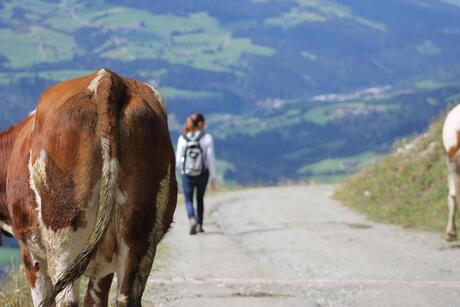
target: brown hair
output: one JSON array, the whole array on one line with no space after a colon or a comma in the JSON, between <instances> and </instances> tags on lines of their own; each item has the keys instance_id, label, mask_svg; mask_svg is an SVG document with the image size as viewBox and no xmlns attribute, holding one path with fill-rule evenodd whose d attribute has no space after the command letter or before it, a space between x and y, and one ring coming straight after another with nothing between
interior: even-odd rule
<instances>
[{"instance_id":1,"label":"brown hair","mask_svg":"<svg viewBox=\"0 0 460 307\"><path fill-rule=\"evenodd\" d=\"M184 135L186 133L195 131L198 126L201 122L205 122L205 120L204 116L200 113L195 113L186 118L185 124L183 130Z\"/></svg>"}]
</instances>

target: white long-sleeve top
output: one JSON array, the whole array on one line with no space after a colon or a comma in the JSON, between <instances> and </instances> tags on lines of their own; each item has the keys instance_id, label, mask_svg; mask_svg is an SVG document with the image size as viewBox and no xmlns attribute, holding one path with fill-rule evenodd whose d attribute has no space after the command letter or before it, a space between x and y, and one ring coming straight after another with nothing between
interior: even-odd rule
<instances>
[{"instance_id":1,"label":"white long-sleeve top","mask_svg":"<svg viewBox=\"0 0 460 307\"><path fill-rule=\"evenodd\" d=\"M216 178L216 164L213 139L211 135L205 132L205 135L201 138L199 142L201 147L203 151L203 155L205 167L209 170L210 178ZM176 150L176 168L182 171L182 166L183 160L185 153L187 142L183 136L181 135L178 139ZM195 136L189 132L186 137L192 138Z\"/></svg>"}]
</instances>

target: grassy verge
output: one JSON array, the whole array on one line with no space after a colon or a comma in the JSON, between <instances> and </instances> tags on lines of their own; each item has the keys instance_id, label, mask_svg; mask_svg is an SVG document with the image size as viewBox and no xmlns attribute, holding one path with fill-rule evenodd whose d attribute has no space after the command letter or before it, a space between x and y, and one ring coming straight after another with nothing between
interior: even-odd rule
<instances>
[{"instance_id":1,"label":"grassy verge","mask_svg":"<svg viewBox=\"0 0 460 307\"><path fill-rule=\"evenodd\" d=\"M6 283L1 287L0 296L0 306L11 307L33 307L30 291L29 285L22 270L19 270L16 264L12 263L12 267L9 274L6 278Z\"/></svg>"},{"instance_id":2,"label":"grassy verge","mask_svg":"<svg viewBox=\"0 0 460 307\"><path fill-rule=\"evenodd\" d=\"M441 136L442 125L444 121L444 116L432 123L427 132L410 141L404 140L398 143L392 153L348 179L336 193L336 197L348 206L366 214L371 219L381 222L400 224L406 227L410 227L433 231L443 231L447 220L447 208L446 204L447 190L445 153L442 145Z\"/></svg>"}]
</instances>

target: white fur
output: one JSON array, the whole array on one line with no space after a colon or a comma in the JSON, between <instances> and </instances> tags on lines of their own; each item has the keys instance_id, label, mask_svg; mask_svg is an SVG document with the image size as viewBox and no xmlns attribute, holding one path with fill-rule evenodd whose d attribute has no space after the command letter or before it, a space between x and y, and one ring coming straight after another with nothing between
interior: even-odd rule
<instances>
[{"instance_id":1,"label":"white fur","mask_svg":"<svg viewBox=\"0 0 460 307\"><path fill-rule=\"evenodd\" d=\"M155 87L148 83L143 83L146 85L151 89L154 95L158 100L161 104L164 110L166 111L166 105L164 101L164 100L161 95L155 88Z\"/></svg>"},{"instance_id":2,"label":"white fur","mask_svg":"<svg viewBox=\"0 0 460 307\"><path fill-rule=\"evenodd\" d=\"M127 304L128 302L128 298L127 296L123 294L119 294L118 298L117 299L118 303L123 304Z\"/></svg>"},{"instance_id":3,"label":"white fur","mask_svg":"<svg viewBox=\"0 0 460 307\"><path fill-rule=\"evenodd\" d=\"M41 261L36 261L32 253L32 259L33 263L38 262L39 266L39 270L36 274L37 279L36 280L35 287L31 289L32 299L34 306L38 306L51 288L51 283L49 279L46 275L46 263Z\"/></svg>"},{"instance_id":4,"label":"white fur","mask_svg":"<svg viewBox=\"0 0 460 307\"><path fill-rule=\"evenodd\" d=\"M91 289L90 292L90 294L96 304L96 306L100 305L100 303L101 303L99 298L95 290L96 289Z\"/></svg>"},{"instance_id":5,"label":"white fur","mask_svg":"<svg viewBox=\"0 0 460 307\"><path fill-rule=\"evenodd\" d=\"M458 171L458 156L454 159L450 158L448 162L448 183L449 193L447 202L448 204L448 221L446 229L447 239L450 240L456 237L455 215L460 197L459 193L460 191L460 179ZM460 104L451 110L447 116L443 126L442 135L443 144L447 152L458 146L458 134L460 131Z\"/></svg>"},{"instance_id":6,"label":"white fur","mask_svg":"<svg viewBox=\"0 0 460 307\"><path fill-rule=\"evenodd\" d=\"M30 186L33 191L35 196L35 200L37 205L38 217L39 222L42 222L42 212L41 208L42 204L39 188L39 184L43 182L47 187L46 178L46 167L47 157L46 152L43 148L40 152L40 157L36 160L34 164L32 164L32 152L30 149L28 166L29 170L29 182Z\"/></svg>"},{"instance_id":7,"label":"white fur","mask_svg":"<svg viewBox=\"0 0 460 307\"><path fill-rule=\"evenodd\" d=\"M118 206L122 206L126 203L128 198L128 194L127 192L122 190L118 188L116 198L116 202Z\"/></svg>"},{"instance_id":8,"label":"white fur","mask_svg":"<svg viewBox=\"0 0 460 307\"><path fill-rule=\"evenodd\" d=\"M98 293L101 293L101 289L100 288L99 283L101 279L97 278L94 278L93 283L93 289L90 290L90 294L94 301L95 301L97 307L98 306L102 303L101 302L100 299L98 295Z\"/></svg>"},{"instance_id":9,"label":"white fur","mask_svg":"<svg viewBox=\"0 0 460 307\"><path fill-rule=\"evenodd\" d=\"M153 91L155 97L157 98L161 98L160 94L159 93L155 88L154 86L148 83L143 83L146 85Z\"/></svg>"},{"instance_id":10,"label":"white fur","mask_svg":"<svg viewBox=\"0 0 460 307\"><path fill-rule=\"evenodd\" d=\"M163 230L164 226L163 223L164 215L168 205L169 189L171 177L171 169L169 165L167 167L167 174L160 182L159 190L157 194L156 205L156 217L153 233L155 245L158 242L163 234Z\"/></svg>"},{"instance_id":11,"label":"white fur","mask_svg":"<svg viewBox=\"0 0 460 307\"><path fill-rule=\"evenodd\" d=\"M122 281L123 282L125 271L126 263L128 258L129 252L129 248L122 238L121 237L118 243L117 260L117 265L116 272L118 283L118 294L120 291Z\"/></svg>"},{"instance_id":12,"label":"white fur","mask_svg":"<svg viewBox=\"0 0 460 307\"><path fill-rule=\"evenodd\" d=\"M29 117L32 116L34 116L33 120L32 129L33 131L35 127L36 117L35 118L36 110L36 109L34 110L33 111L29 113Z\"/></svg>"},{"instance_id":13,"label":"white fur","mask_svg":"<svg viewBox=\"0 0 460 307\"><path fill-rule=\"evenodd\" d=\"M0 228L12 235L14 235L13 230L11 226L12 225L9 225L1 221L0 222Z\"/></svg>"},{"instance_id":14,"label":"white fur","mask_svg":"<svg viewBox=\"0 0 460 307\"><path fill-rule=\"evenodd\" d=\"M447 116L444 125L443 124L442 137L443 143L446 150L449 151L452 147L457 146L457 134L460 130L460 103L450 111Z\"/></svg>"},{"instance_id":15,"label":"white fur","mask_svg":"<svg viewBox=\"0 0 460 307\"><path fill-rule=\"evenodd\" d=\"M99 199L99 182L92 189L92 194L88 202L85 214L86 226L78 228L76 232L70 227L59 230L55 232L50 229L44 229L46 240L48 254L47 255L47 260L50 265L48 273L52 278L53 282L55 283L68 266L72 264L75 258L85 247L86 243L92 232L96 221L97 204ZM61 302L65 307L64 303L78 302L79 296L79 288L80 278L57 296L56 301ZM98 265L92 264L93 271ZM98 260L103 259L98 257Z\"/></svg>"},{"instance_id":16,"label":"white fur","mask_svg":"<svg viewBox=\"0 0 460 307\"><path fill-rule=\"evenodd\" d=\"M88 87L89 90L96 93L97 92L97 88L100 80L104 75L106 73L105 69L100 69L102 70L99 70L95 78L93 79Z\"/></svg>"}]
</instances>

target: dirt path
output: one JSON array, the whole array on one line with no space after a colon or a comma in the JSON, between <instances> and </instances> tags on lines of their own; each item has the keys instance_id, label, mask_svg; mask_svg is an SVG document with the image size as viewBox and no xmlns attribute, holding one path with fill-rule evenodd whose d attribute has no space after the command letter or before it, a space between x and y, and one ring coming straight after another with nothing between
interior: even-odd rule
<instances>
[{"instance_id":1,"label":"dirt path","mask_svg":"<svg viewBox=\"0 0 460 307\"><path fill-rule=\"evenodd\" d=\"M147 306L326 306L460 306L460 250L448 246L439 235L403 229L399 227L374 223L342 206L331 197L333 186L314 186L269 188L223 193L207 199L207 218L205 222L205 234L194 236L188 235L184 206L180 205L176 213L176 222L161 246L161 256L150 277L144 298Z\"/></svg>"}]
</instances>

